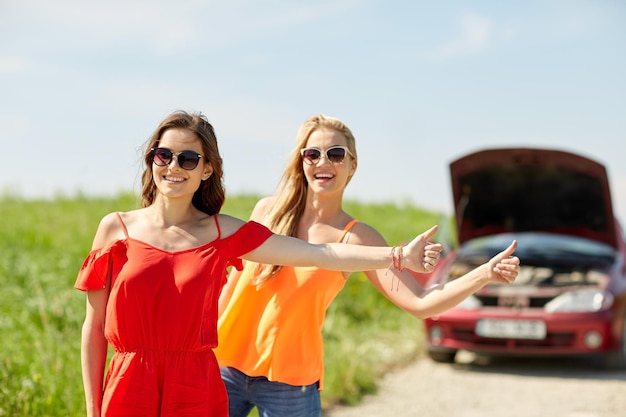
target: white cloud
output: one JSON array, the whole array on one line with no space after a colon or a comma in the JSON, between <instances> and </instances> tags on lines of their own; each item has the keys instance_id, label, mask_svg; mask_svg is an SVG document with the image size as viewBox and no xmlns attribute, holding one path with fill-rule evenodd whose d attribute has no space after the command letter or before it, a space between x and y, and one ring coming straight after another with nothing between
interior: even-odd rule
<instances>
[{"instance_id":1,"label":"white cloud","mask_svg":"<svg viewBox=\"0 0 626 417\"><path fill-rule=\"evenodd\" d=\"M6 137L6 144L12 143L16 145L23 144L18 140L33 132L31 121L27 116L11 111L12 112L0 113L0 124L2 127L2 137Z\"/></svg>"},{"instance_id":2,"label":"white cloud","mask_svg":"<svg viewBox=\"0 0 626 417\"><path fill-rule=\"evenodd\" d=\"M26 71L31 67L28 61L22 58L18 57L4 56L6 57L0 57L0 74L9 74L20 73Z\"/></svg>"},{"instance_id":3,"label":"white cloud","mask_svg":"<svg viewBox=\"0 0 626 417\"><path fill-rule=\"evenodd\" d=\"M92 48L107 44L126 44L131 38L135 44L148 44L157 50L169 50L175 45L199 38L199 33L195 31L196 27L189 24L189 7L197 2L158 3L142 0L101 2L95 1L61 0L50 2L43 0L33 0L24 2L14 2L7 9L12 16L11 20L21 21L32 29L45 32L46 36L41 39L42 43L64 41L74 46L80 45ZM25 30L23 26L13 28L16 32Z\"/></svg>"},{"instance_id":4,"label":"white cloud","mask_svg":"<svg viewBox=\"0 0 626 417\"><path fill-rule=\"evenodd\" d=\"M603 2L581 1L576 1L568 4L568 7L559 8L559 13L555 17L553 24L557 32L565 36L582 35L603 27L607 21L624 19L624 4L619 2ZM622 8L620 14L620 7Z\"/></svg>"},{"instance_id":5,"label":"white cloud","mask_svg":"<svg viewBox=\"0 0 626 417\"><path fill-rule=\"evenodd\" d=\"M430 59L438 61L454 59L459 57L478 54L483 52L488 49L493 37L493 26L492 22L489 18L472 13L468 13L462 16L460 23L460 33L458 38L448 43L441 46L431 54Z\"/></svg>"},{"instance_id":6,"label":"white cloud","mask_svg":"<svg viewBox=\"0 0 626 417\"><path fill-rule=\"evenodd\" d=\"M48 32L48 42L58 42L54 34L64 33L65 41L77 45L96 47L103 45L113 45L128 46L130 40L137 46L148 48L159 54L165 55L178 51L196 48L211 49L223 48L253 38L257 38L308 22L343 13L359 5L364 0L349 0L314 2L292 2L284 0L261 4L253 0L217 1L183 0L178 1L122 0L101 1L59 0L52 2L44 0L16 1L10 0L3 6L4 19L7 23L21 21L34 28ZM24 30L24 28L14 26L14 30Z\"/></svg>"}]
</instances>

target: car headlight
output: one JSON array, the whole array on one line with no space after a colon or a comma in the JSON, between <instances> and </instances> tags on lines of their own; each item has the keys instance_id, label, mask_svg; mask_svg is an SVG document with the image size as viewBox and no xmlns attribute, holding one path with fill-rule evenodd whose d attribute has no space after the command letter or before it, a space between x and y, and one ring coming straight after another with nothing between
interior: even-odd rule
<instances>
[{"instance_id":1,"label":"car headlight","mask_svg":"<svg viewBox=\"0 0 626 417\"><path fill-rule=\"evenodd\" d=\"M456 308L467 310L474 310L478 309L482 307L482 303L481 302L478 298L473 295L470 295L456 306Z\"/></svg>"},{"instance_id":2,"label":"car headlight","mask_svg":"<svg viewBox=\"0 0 626 417\"><path fill-rule=\"evenodd\" d=\"M550 313L561 312L594 312L607 309L612 305L614 300L611 294L595 288L588 288L562 294L549 302L544 307L545 311Z\"/></svg>"}]
</instances>

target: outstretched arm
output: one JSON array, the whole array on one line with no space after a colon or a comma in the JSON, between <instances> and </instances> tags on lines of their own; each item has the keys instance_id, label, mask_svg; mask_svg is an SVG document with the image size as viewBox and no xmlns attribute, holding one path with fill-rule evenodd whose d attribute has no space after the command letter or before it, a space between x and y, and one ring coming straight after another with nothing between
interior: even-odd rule
<instances>
[{"instance_id":1,"label":"outstretched arm","mask_svg":"<svg viewBox=\"0 0 626 417\"><path fill-rule=\"evenodd\" d=\"M399 307L418 318L423 318L439 314L455 306L472 294L490 282L509 283L514 281L519 272L519 259L513 255L518 243L514 240L507 249L495 256L488 262L476 268L465 275L448 283L425 289L421 286L409 272L392 269L379 269L365 272L372 284L391 301ZM375 229L365 225L357 233L353 234L355 243L366 245L381 245L386 243L384 239ZM432 228L422 235L426 243L424 247L424 261L433 265L438 261L441 245L428 242L434 235L437 229ZM432 267L425 265L425 272L432 271Z\"/></svg>"},{"instance_id":2,"label":"outstretched arm","mask_svg":"<svg viewBox=\"0 0 626 417\"><path fill-rule=\"evenodd\" d=\"M517 244L514 240L510 246L486 263L475 268L463 276L452 281L425 289L422 289L414 278L405 273L397 279L402 282L394 293L393 289L382 288L384 294L400 307L419 318L429 317L443 312L455 306L472 294L489 283L493 282L506 283L513 283L519 272L519 258L512 256ZM375 271L377 277L381 271ZM398 288L404 286L401 292Z\"/></svg>"},{"instance_id":3,"label":"outstretched arm","mask_svg":"<svg viewBox=\"0 0 626 417\"><path fill-rule=\"evenodd\" d=\"M388 268L392 263L394 259L392 248L383 244L379 246L365 246L339 243L311 244L300 239L279 235L273 235L260 246L242 257L244 259L267 264L299 266L317 266L325 269L341 271L362 271ZM396 252L395 260L399 262L399 267L410 269L417 272L428 272L432 270L439 256L440 245L428 242L428 237L436 232L436 226L418 236L405 246L398 248L399 252Z\"/></svg>"}]
</instances>

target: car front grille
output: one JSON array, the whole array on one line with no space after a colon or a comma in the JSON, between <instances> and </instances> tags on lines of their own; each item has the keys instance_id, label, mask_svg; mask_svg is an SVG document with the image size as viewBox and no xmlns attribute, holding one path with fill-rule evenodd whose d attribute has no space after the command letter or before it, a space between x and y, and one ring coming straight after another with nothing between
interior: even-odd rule
<instances>
[{"instance_id":1,"label":"car front grille","mask_svg":"<svg viewBox=\"0 0 626 417\"><path fill-rule=\"evenodd\" d=\"M453 338L459 341L470 343L477 346L492 347L513 348L517 347L521 348L540 347L567 347L574 346L575 342L575 334L570 332L564 333L548 333L545 339L539 340L515 339L486 338L477 336L472 329L454 328L452 330Z\"/></svg>"},{"instance_id":2,"label":"car front grille","mask_svg":"<svg viewBox=\"0 0 626 417\"><path fill-rule=\"evenodd\" d=\"M501 299L497 296L491 295L475 295L484 307L502 307L503 303ZM538 308L542 308L550 301L555 297L550 296L545 297L531 297L529 298L525 297L527 305L523 307Z\"/></svg>"}]
</instances>

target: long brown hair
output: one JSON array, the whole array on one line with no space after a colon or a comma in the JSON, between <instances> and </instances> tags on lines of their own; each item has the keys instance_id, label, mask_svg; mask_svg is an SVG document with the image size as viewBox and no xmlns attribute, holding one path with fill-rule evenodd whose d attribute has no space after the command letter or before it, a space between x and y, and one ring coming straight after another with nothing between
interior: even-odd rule
<instances>
[{"instance_id":1,"label":"long brown hair","mask_svg":"<svg viewBox=\"0 0 626 417\"><path fill-rule=\"evenodd\" d=\"M342 134L346 139L348 148L357 166L357 156L355 139L350 129L339 119L320 114L316 114L305 120L299 129L295 146L290 154L287 165L275 190L273 205L265 215L265 223L274 233L292 236L296 236L298 223L305 209L307 200L308 184L302 166L303 161L300 152L306 145L309 138L314 131L321 129L332 129ZM256 272L255 284L259 285L275 274L281 269L281 265L258 264ZM348 184L354 174L348 177Z\"/></svg>"},{"instance_id":2,"label":"long brown hair","mask_svg":"<svg viewBox=\"0 0 626 417\"><path fill-rule=\"evenodd\" d=\"M147 142L144 153L145 168L142 175L142 194L141 207L147 207L154 203L157 189L153 179L153 157L151 149L158 146L162 136L168 129L177 128L186 129L196 134L201 143L205 158L211 165L213 169L212 175L208 179L201 182L192 199L192 204L198 209L210 215L218 214L224 202L225 196L225 188L223 182L223 163L218 148L217 139L213 127L202 113L190 113L179 110L168 115L159 125Z\"/></svg>"}]
</instances>

